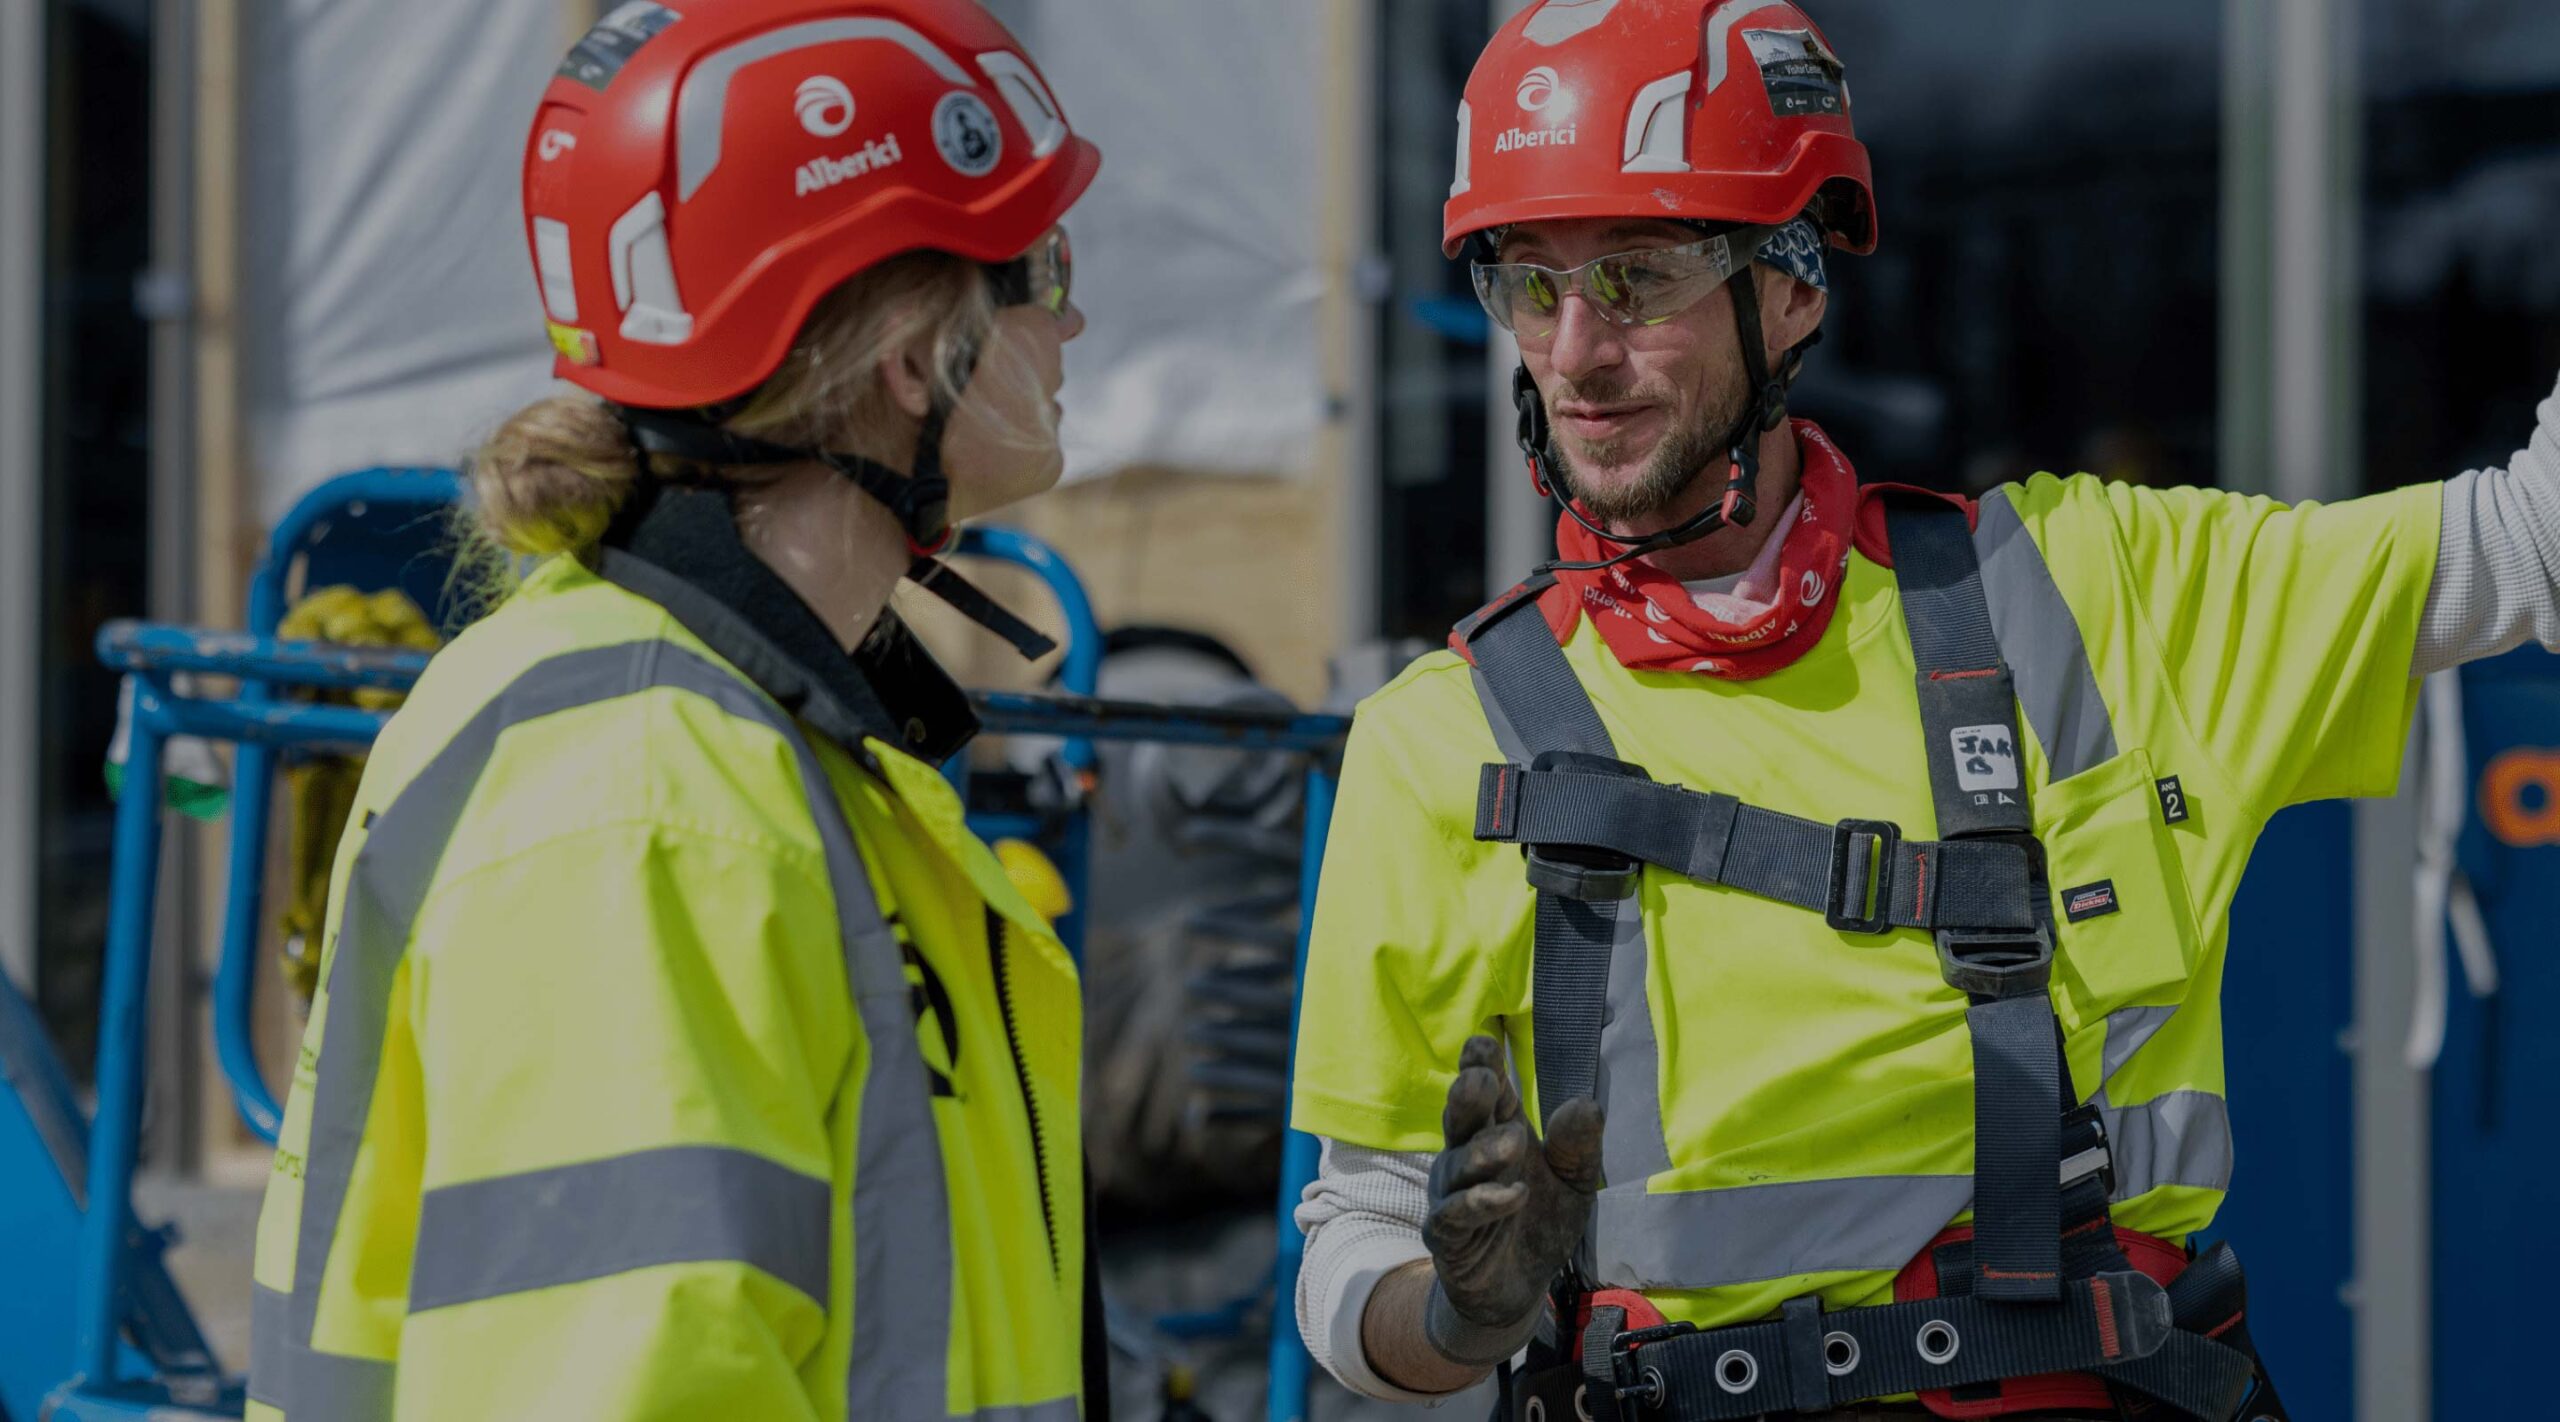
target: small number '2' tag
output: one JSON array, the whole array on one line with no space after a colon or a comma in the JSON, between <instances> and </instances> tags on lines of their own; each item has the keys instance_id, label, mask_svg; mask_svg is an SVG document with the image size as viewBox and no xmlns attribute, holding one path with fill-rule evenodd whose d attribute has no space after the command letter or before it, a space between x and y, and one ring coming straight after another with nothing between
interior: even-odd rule
<instances>
[{"instance_id":1,"label":"small number '2' tag","mask_svg":"<svg viewBox=\"0 0 2560 1422\"><path fill-rule=\"evenodd\" d=\"M2179 778L2174 775L2158 778L2155 784L2162 808L2164 822L2170 824L2182 823L2189 818L2188 806Z\"/></svg>"},{"instance_id":2,"label":"small number '2' tag","mask_svg":"<svg viewBox=\"0 0 2560 1422\"><path fill-rule=\"evenodd\" d=\"M2067 920L2075 923L2094 917L2117 912L2120 907L2111 879L2063 890L2063 904Z\"/></svg>"}]
</instances>

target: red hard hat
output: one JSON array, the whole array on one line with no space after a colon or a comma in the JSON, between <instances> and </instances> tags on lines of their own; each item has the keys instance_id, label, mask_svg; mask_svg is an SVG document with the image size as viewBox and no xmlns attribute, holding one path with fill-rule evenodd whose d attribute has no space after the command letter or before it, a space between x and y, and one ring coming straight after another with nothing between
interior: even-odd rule
<instances>
[{"instance_id":1,"label":"red hard hat","mask_svg":"<svg viewBox=\"0 0 2560 1422\"><path fill-rule=\"evenodd\" d=\"M1809 16L1785 0L1544 0L1507 22L1478 59L1459 110L1456 176L1445 211L1444 251L1454 258L1468 235L1516 222L1589 217L1629 217L1776 225L1816 206L1835 246L1861 253L1874 249L1875 222L1868 153L1855 137L1840 63Z\"/></svg>"},{"instance_id":2,"label":"red hard hat","mask_svg":"<svg viewBox=\"0 0 2560 1422\"><path fill-rule=\"evenodd\" d=\"M901 252L931 248L990 263L1019 256L1071 206L1099 169L1099 150L1071 131L1046 82L1012 35L974 0L679 0L680 9L631 0L615 5L568 55L535 118L524 161L524 205L532 254L562 377L621 404L668 409L713 404L752 390L777 368L815 303L846 278Z\"/></svg>"}]
</instances>

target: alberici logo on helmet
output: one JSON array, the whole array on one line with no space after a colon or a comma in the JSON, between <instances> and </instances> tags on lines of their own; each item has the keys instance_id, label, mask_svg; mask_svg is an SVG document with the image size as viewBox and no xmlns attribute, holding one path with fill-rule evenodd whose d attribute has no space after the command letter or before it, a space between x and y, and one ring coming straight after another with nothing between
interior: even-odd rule
<instances>
[{"instance_id":1,"label":"alberici logo on helmet","mask_svg":"<svg viewBox=\"0 0 2560 1422\"><path fill-rule=\"evenodd\" d=\"M938 562L951 534L941 446L952 403L939 395L923 420L908 472L847 451L790 448L719 427L777 369L816 304L843 281L904 251L938 249L984 264L1000 305L1034 302L1031 248L1087 189L1100 165L1100 151L1072 131L1042 74L1002 25L970 0L875 0L817 7L806 0L742 0L678 9L636 0L618 6L575 48L547 89L529 135L522 176L528 241L555 350L555 374L604 398L627 426L645 480L657 458L712 466L822 462L893 512L916 558L907 575L1034 657L1050 644ZM965 389L976 358L966 351L953 385ZM943 152L944 163L904 161L908 151Z\"/></svg>"},{"instance_id":2,"label":"alberici logo on helmet","mask_svg":"<svg viewBox=\"0 0 2560 1422\"><path fill-rule=\"evenodd\" d=\"M1610 533L1585 518L1543 468L1549 433L1543 401L1525 366L1514 373L1517 437L1537 488L1619 553L1586 569L1648 555L1754 519L1758 434L1785 421L1787 391L1819 334L1783 354L1773 371L1759 336L1761 313L1749 266L1810 230L1829 246L1858 254L1874 250L1876 223L1868 154L1854 133L1842 69L1808 15L1783 0L1702 0L1668 5L1619 0L1546 0L1509 23L1478 60L1459 107L1456 171L1444 213L1444 253L1472 258L1489 315L1508 327L1510 314L1485 283L1503 227L1529 221L1618 217L1691 223L1722 252L1751 400L1720 442L1730 460L1724 496L1697 517L1639 540ZM1537 115L1559 94L1570 94L1572 127L1521 130L1475 118L1507 107ZM1585 127L1595 130L1586 142L1564 136Z\"/></svg>"}]
</instances>

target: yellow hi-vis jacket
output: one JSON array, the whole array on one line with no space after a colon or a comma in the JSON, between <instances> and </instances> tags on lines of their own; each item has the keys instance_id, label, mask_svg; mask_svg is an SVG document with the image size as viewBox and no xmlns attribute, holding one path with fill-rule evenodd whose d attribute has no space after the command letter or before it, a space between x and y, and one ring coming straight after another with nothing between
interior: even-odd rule
<instances>
[{"instance_id":1,"label":"yellow hi-vis jacket","mask_svg":"<svg viewBox=\"0 0 2560 1422\"><path fill-rule=\"evenodd\" d=\"M337 864L321 983L298 1063L258 1236L250 1419L316 1422L940 1419L1073 1422L1080 1410L1085 1232L1078 1127L1080 993L1071 960L964 824L962 806L934 768L893 743L948 749L950 724L883 710L899 689L872 686L732 537L719 572L789 624L785 638L657 564L613 551L598 572L560 558L440 655L374 750ZM942 681L943 709L965 719L965 702Z\"/></svg>"},{"instance_id":2,"label":"yellow hi-vis jacket","mask_svg":"<svg viewBox=\"0 0 2560 1422\"><path fill-rule=\"evenodd\" d=\"M2056 900L2053 994L2079 1099L2100 1109L2113 1155L2116 1224L2181 1241L2210 1222L2232 1176L2218 1002L2230 905L2253 843L2271 815L2297 801L2391 791L2415 700L2412 652L2438 545L2440 493L2433 485L2321 508L2191 490L2154 491L2042 476L1985 498L1974 538L1996 633L2023 711L2019 760ZM1639 1288L1669 1319L1713 1326L1767 1317L1807 1293L1834 1309L1891 1302L1895 1273L1973 1206L1976 1096L1964 994L1947 984L1929 932L1843 933L1815 912L1646 865L1612 948L1600 1058L1608 1120L1591 1247L1598 1286ZM1512 760L1462 660L1442 652L1422 659L1357 711L1307 961L1292 1098L1295 1128L1375 1150L1439 1150L1444 1096L1470 1034L1507 1037L1524 1090L1534 1086L1531 890L1518 847L1476 837L1480 770ZM1802 660L1756 681L1626 669L1584 618L1562 649L1621 757L1660 780L1820 822L1889 821L1919 840L1937 824L1909 642L1893 570L1853 552L1833 624ZM2344 945L2262 943L2313 975L2347 972Z\"/></svg>"}]
</instances>

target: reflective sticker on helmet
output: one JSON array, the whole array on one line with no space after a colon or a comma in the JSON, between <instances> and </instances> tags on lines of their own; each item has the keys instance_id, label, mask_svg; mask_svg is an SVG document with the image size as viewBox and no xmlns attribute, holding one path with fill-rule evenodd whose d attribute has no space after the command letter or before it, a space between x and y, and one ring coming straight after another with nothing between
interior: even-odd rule
<instances>
[{"instance_id":1,"label":"reflective sticker on helmet","mask_svg":"<svg viewBox=\"0 0 2560 1422\"><path fill-rule=\"evenodd\" d=\"M1031 139L1031 156L1035 159L1044 158L1062 146L1070 130L1038 74L1020 56L1008 51L992 51L978 57L979 66L991 77Z\"/></svg>"},{"instance_id":2,"label":"reflective sticker on helmet","mask_svg":"<svg viewBox=\"0 0 2560 1422\"><path fill-rule=\"evenodd\" d=\"M663 30L682 18L681 14L651 0L627 0L611 9L572 49L556 73L603 92L638 50Z\"/></svg>"},{"instance_id":3,"label":"reflective sticker on helmet","mask_svg":"<svg viewBox=\"0 0 2560 1422\"><path fill-rule=\"evenodd\" d=\"M1816 33L1808 29L1746 29L1742 35L1759 68L1773 113L1780 117L1844 114L1843 65Z\"/></svg>"},{"instance_id":4,"label":"reflective sticker on helmet","mask_svg":"<svg viewBox=\"0 0 2560 1422\"><path fill-rule=\"evenodd\" d=\"M994 169L1002 154L1003 134L993 111L972 92L961 90L948 93L937 104L932 117L932 128L938 152L953 169L970 178L982 177Z\"/></svg>"},{"instance_id":5,"label":"reflective sticker on helmet","mask_svg":"<svg viewBox=\"0 0 2560 1422\"><path fill-rule=\"evenodd\" d=\"M1621 0L1545 0L1525 25L1522 34L1529 42L1549 46L1561 44L1598 26L1619 4Z\"/></svg>"},{"instance_id":6,"label":"reflective sticker on helmet","mask_svg":"<svg viewBox=\"0 0 2560 1422\"><path fill-rule=\"evenodd\" d=\"M600 359L596 338L592 331L555 322L547 323L551 343L562 357L575 365L590 366L598 364Z\"/></svg>"},{"instance_id":7,"label":"reflective sticker on helmet","mask_svg":"<svg viewBox=\"0 0 2560 1422\"><path fill-rule=\"evenodd\" d=\"M580 319L576 293L570 231L566 223L551 218L535 217L532 224L539 280L548 313L555 322L574 323Z\"/></svg>"}]
</instances>

